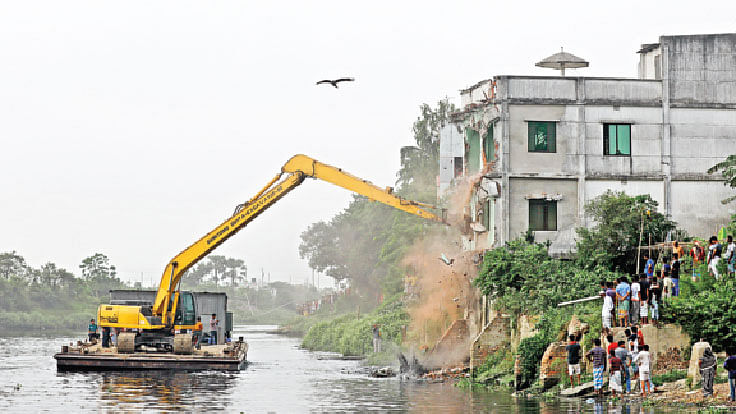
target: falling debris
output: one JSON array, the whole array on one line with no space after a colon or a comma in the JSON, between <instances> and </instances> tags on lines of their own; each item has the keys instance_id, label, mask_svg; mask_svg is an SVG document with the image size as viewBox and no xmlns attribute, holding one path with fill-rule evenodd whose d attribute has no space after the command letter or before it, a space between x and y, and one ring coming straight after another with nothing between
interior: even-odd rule
<instances>
[{"instance_id":1,"label":"falling debris","mask_svg":"<svg viewBox=\"0 0 736 414\"><path fill-rule=\"evenodd\" d=\"M318 81L315 85L325 84L329 84L336 88L338 88L338 83L341 82L351 82L356 80L352 77L345 77L341 78L332 80L327 79Z\"/></svg>"},{"instance_id":2,"label":"falling debris","mask_svg":"<svg viewBox=\"0 0 736 414\"><path fill-rule=\"evenodd\" d=\"M442 253L440 258L439 259L444 262L448 266L453 264L454 262L454 258L452 259L448 259L446 255L443 253Z\"/></svg>"}]
</instances>

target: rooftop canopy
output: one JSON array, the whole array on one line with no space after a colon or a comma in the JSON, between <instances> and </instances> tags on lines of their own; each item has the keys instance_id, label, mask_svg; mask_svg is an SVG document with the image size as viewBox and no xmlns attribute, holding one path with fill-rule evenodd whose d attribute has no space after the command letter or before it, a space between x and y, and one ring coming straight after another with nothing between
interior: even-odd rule
<instances>
[{"instance_id":1,"label":"rooftop canopy","mask_svg":"<svg viewBox=\"0 0 736 414\"><path fill-rule=\"evenodd\" d=\"M590 63L583 59L572 54L566 52L561 48L560 52L552 55L535 64L535 66L540 67L556 69L561 71L561 76L565 76L565 68L575 68L588 67Z\"/></svg>"}]
</instances>

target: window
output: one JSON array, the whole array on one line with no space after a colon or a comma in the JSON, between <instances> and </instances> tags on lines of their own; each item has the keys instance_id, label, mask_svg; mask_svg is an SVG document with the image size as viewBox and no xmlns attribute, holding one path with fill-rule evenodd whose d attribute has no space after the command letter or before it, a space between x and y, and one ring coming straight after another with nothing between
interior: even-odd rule
<instances>
[{"instance_id":1,"label":"window","mask_svg":"<svg viewBox=\"0 0 736 414\"><path fill-rule=\"evenodd\" d=\"M603 124L603 149L604 155L629 156L631 155L631 124Z\"/></svg>"},{"instance_id":2,"label":"window","mask_svg":"<svg viewBox=\"0 0 736 414\"><path fill-rule=\"evenodd\" d=\"M456 178L462 176L463 174L464 169L463 164L463 158L461 157L454 157L454 177Z\"/></svg>"},{"instance_id":3,"label":"window","mask_svg":"<svg viewBox=\"0 0 736 414\"><path fill-rule=\"evenodd\" d=\"M486 135L483 138L483 151L484 159L485 163L489 163L493 161L494 153L493 130L493 126L492 124L488 126Z\"/></svg>"},{"instance_id":4,"label":"window","mask_svg":"<svg viewBox=\"0 0 736 414\"><path fill-rule=\"evenodd\" d=\"M545 200L534 199L536 200L529 200L529 231L557 231L557 222L556 201Z\"/></svg>"},{"instance_id":5,"label":"window","mask_svg":"<svg viewBox=\"0 0 736 414\"><path fill-rule=\"evenodd\" d=\"M466 132L467 145L466 152L466 157L468 172L470 174L474 174L480 171L481 152L480 133L467 127Z\"/></svg>"},{"instance_id":6,"label":"window","mask_svg":"<svg viewBox=\"0 0 736 414\"><path fill-rule=\"evenodd\" d=\"M550 122L528 121L528 152L548 152L552 153L556 152L556 122Z\"/></svg>"}]
</instances>

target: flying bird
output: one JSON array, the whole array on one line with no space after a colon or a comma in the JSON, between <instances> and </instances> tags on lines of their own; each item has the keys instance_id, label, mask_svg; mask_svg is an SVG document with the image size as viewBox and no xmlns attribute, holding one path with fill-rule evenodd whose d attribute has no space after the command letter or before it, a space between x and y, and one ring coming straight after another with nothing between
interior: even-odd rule
<instances>
[{"instance_id":1,"label":"flying bird","mask_svg":"<svg viewBox=\"0 0 736 414\"><path fill-rule=\"evenodd\" d=\"M351 82L355 80L354 78L350 77L343 77L345 78L341 78L332 80L325 79L327 80L321 80L316 83L316 85L325 84L331 84L333 87L338 88L338 83L341 82L346 82L350 81Z\"/></svg>"}]
</instances>

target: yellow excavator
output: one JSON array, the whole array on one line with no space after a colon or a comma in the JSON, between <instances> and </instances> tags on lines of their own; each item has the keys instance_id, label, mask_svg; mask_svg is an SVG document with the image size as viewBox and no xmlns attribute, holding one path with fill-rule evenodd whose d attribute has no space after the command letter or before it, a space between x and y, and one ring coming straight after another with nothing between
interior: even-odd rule
<instances>
[{"instance_id":1,"label":"yellow excavator","mask_svg":"<svg viewBox=\"0 0 736 414\"><path fill-rule=\"evenodd\" d=\"M403 199L394 194L391 186L383 189L332 166L317 161L304 155L295 155L282 167L281 171L269 183L247 202L236 207L234 214L172 259L167 265L161 278L155 299L151 306L141 305L100 305L97 313L99 325L103 328L126 328L126 332L118 334L118 352L129 353L141 349L158 352L191 353L191 332L195 324L194 298L191 292L180 292L180 281L185 272L217 247L239 231L260 214L304 181L306 177L321 179L374 200L429 220L444 223L445 219L427 210L436 208L431 205Z\"/></svg>"}]
</instances>

